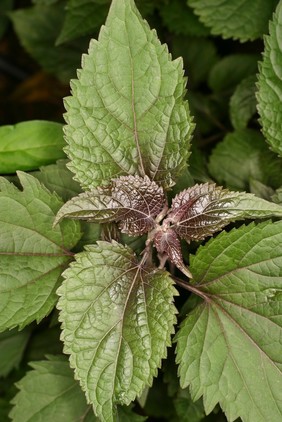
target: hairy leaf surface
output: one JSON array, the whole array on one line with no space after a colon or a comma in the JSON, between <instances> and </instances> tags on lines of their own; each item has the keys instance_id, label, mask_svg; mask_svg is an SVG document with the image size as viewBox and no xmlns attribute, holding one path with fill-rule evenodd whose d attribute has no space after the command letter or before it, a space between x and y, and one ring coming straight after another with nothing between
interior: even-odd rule
<instances>
[{"instance_id":1,"label":"hairy leaf surface","mask_svg":"<svg viewBox=\"0 0 282 422\"><path fill-rule=\"evenodd\" d=\"M179 236L189 242L191 240L201 240L220 230L230 222L247 218L269 218L273 216L282 217L282 207L247 193L231 192L215 185L211 183L196 185L180 193L173 199L171 208L167 218L164 222L169 224Z\"/></svg>"},{"instance_id":2,"label":"hairy leaf surface","mask_svg":"<svg viewBox=\"0 0 282 422\"><path fill-rule=\"evenodd\" d=\"M220 0L188 0L188 4L192 6L202 22L206 25L211 28L211 33L215 35L220 35L224 38L229 38L238 39L241 41L253 40L261 37L267 30L268 20L270 19L278 0Z\"/></svg>"},{"instance_id":3,"label":"hairy leaf surface","mask_svg":"<svg viewBox=\"0 0 282 422\"><path fill-rule=\"evenodd\" d=\"M172 281L165 271L142 267L130 249L117 243L100 242L95 246L87 246L85 252L78 254L76 260L64 274L65 280L57 292L61 296L58 304L63 330L63 338L66 353L70 354L70 362L89 402L93 403L96 414L104 421L114 422L113 411L116 403L128 404L140 394L146 385L151 384L162 359L166 356L166 348L170 343L170 337L174 330L175 316L176 309L173 304L173 297L176 293Z\"/></svg>"},{"instance_id":4,"label":"hairy leaf surface","mask_svg":"<svg viewBox=\"0 0 282 422\"><path fill-rule=\"evenodd\" d=\"M156 34L141 17L132 0L113 0L106 24L101 30L98 41L92 39L88 54L83 56L82 68L78 74L78 80L72 81L72 96L66 99L66 120L68 124L66 128L66 138L68 145L66 151L71 161L69 167L83 187L89 189L103 184L107 186L113 178L128 174L146 175L166 187L172 185L173 181L184 168L189 154L189 139L193 127L190 116L187 102L183 100L185 84L181 59L172 61L166 46L160 44Z\"/></svg>"},{"instance_id":5,"label":"hairy leaf surface","mask_svg":"<svg viewBox=\"0 0 282 422\"><path fill-rule=\"evenodd\" d=\"M113 180L111 186L105 188L99 187L93 190L83 193L66 203L59 212L56 218L56 222L59 222L62 218L67 217L78 219L83 219L94 222L102 222L120 221L121 232L133 235L141 235L153 229L155 224L154 220L164 207L166 202L162 188L152 181L146 176L143 178L139 176L121 176L120 178Z\"/></svg>"},{"instance_id":6,"label":"hairy leaf surface","mask_svg":"<svg viewBox=\"0 0 282 422\"><path fill-rule=\"evenodd\" d=\"M14 173L18 170L31 170L36 169L43 165L49 164L56 161L57 159L66 157L62 149L65 144L63 137L62 125L58 123L45 121L35 121L20 122L13 126L0 126L0 137L1 141L0 148L0 173L5 174Z\"/></svg>"},{"instance_id":7,"label":"hairy leaf surface","mask_svg":"<svg viewBox=\"0 0 282 422\"><path fill-rule=\"evenodd\" d=\"M26 374L17 384L19 391L12 401L14 405L10 415L13 422L27 422L36 421L53 422L57 421L64 422L98 422L98 419L95 417L91 406L87 405L85 397L78 384L74 379L73 371L71 370L67 361L61 356L49 356L49 360L33 362L29 364L33 369Z\"/></svg>"},{"instance_id":8,"label":"hairy leaf surface","mask_svg":"<svg viewBox=\"0 0 282 422\"><path fill-rule=\"evenodd\" d=\"M72 255L69 251L75 246L81 236L77 222L65 221L53 229L52 225L58 209L62 206L62 202L56 195L51 193L34 178L27 174L19 172L18 175L24 191L19 190L4 178L0 178L0 231L1 235L0 240L0 331L17 326L22 327L34 320L39 321L51 311L56 301L56 293L61 273L70 260Z\"/></svg>"},{"instance_id":9,"label":"hairy leaf surface","mask_svg":"<svg viewBox=\"0 0 282 422\"><path fill-rule=\"evenodd\" d=\"M259 88L257 96L258 100L258 110L261 118L260 121L262 125L263 132L273 151L282 156L282 138L281 134L282 116L282 75L281 66L282 62L281 41L282 13L282 3L280 2L274 15L273 19L270 23L269 28L269 33L270 35L265 38L265 49L262 63L260 63L259 69L258 86Z\"/></svg>"},{"instance_id":10,"label":"hairy leaf surface","mask_svg":"<svg viewBox=\"0 0 282 422\"><path fill-rule=\"evenodd\" d=\"M229 421L233 421L239 416L245 421L251 422L280 421L282 412L281 390L282 386L281 331L282 267L282 222L269 223L251 224L228 233L224 232L199 249L195 257L191 257L190 267L194 277L193 282L203 300L185 319L177 335L177 361L180 365L179 372L182 387L190 386L192 397L195 401L203 395L205 410L210 413L218 402L226 414Z\"/></svg>"}]
</instances>

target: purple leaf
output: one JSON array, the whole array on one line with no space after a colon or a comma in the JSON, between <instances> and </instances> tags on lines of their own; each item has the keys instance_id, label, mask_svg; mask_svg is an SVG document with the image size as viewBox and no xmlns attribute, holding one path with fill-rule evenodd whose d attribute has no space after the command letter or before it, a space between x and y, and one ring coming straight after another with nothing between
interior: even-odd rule
<instances>
[{"instance_id":1,"label":"purple leaf","mask_svg":"<svg viewBox=\"0 0 282 422\"><path fill-rule=\"evenodd\" d=\"M56 218L56 223L65 217L88 220L88 221L101 223L106 222L117 221L122 232L131 235L141 235L150 231L155 227L155 219L160 213L166 205L166 201L162 188L152 181L146 176L143 178L139 176L123 176L112 181L112 185L106 188L100 187L88 192L83 193L66 203L59 212Z\"/></svg>"}]
</instances>

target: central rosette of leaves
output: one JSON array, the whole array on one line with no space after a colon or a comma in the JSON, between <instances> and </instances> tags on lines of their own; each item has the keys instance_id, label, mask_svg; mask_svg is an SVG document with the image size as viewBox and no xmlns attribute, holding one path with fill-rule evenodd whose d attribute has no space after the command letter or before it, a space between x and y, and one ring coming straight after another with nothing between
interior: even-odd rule
<instances>
[{"instance_id":1,"label":"central rosette of leaves","mask_svg":"<svg viewBox=\"0 0 282 422\"><path fill-rule=\"evenodd\" d=\"M192 240L201 240L221 229L230 222L250 216L257 216L253 209L249 214L247 209L250 205L250 200L254 200L252 195L244 193L232 192L219 187L212 183L198 184L179 193L172 201L170 209L163 188L154 181L150 180L148 176L142 177L129 175L112 180L111 185L104 187L98 187L90 191L85 192L67 202L61 209L56 217L55 224L65 217L86 220L90 222L102 223L117 222L122 233L134 236L148 234L145 249L142 254L142 265L151 258L152 246L157 249L161 269L168 259L174 264L188 277L193 277L183 262L180 239L184 239L188 243ZM264 201L260 200L260 214L263 213Z\"/></svg>"}]
</instances>

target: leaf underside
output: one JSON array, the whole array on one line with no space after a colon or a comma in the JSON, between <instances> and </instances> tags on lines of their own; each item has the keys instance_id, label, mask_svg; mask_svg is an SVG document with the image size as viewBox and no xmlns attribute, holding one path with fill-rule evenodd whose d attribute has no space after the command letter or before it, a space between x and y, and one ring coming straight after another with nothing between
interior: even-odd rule
<instances>
[{"instance_id":1,"label":"leaf underside","mask_svg":"<svg viewBox=\"0 0 282 422\"><path fill-rule=\"evenodd\" d=\"M63 339L66 353L70 354L70 362L89 402L93 404L96 414L102 421L113 422L115 404L129 404L136 396L140 395L145 386L151 384L162 359L166 356L166 349L170 342L170 337L174 330L175 316L176 309L173 304L173 296L176 292L171 279L165 271L141 267L130 249L117 243L98 242L96 246L87 246L85 252L78 254L76 260L64 274L65 280L58 292L60 299L58 304L63 331Z\"/></svg>"},{"instance_id":2,"label":"leaf underside","mask_svg":"<svg viewBox=\"0 0 282 422\"><path fill-rule=\"evenodd\" d=\"M181 384L183 388L189 385L193 399L196 400L203 395L205 409L208 414L218 402L226 414L229 421L233 421L240 416L244 421L253 422L277 421L281 419L282 409L281 393L282 383L281 337L282 333L281 305L282 293L282 222L251 224L228 233L224 232L199 249L195 257L191 257L191 270L194 276L193 283L204 301L188 314L177 335L177 359Z\"/></svg>"},{"instance_id":3,"label":"leaf underside","mask_svg":"<svg viewBox=\"0 0 282 422\"><path fill-rule=\"evenodd\" d=\"M270 145L272 150L282 156L282 137L281 133L282 115L282 74L281 67L282 63L281 40L282 14L282 5L280 1L275 14L269 27L270 35L265 38L265 49L262 62L259 67L258 86L258 91L257 95L258 103L258 109L263 130L266 139Z\"/></svg>"},{"instance_id":4,"label":"leaf underside","mask_svg":"<svg viewBox=\"0 0 282 422\"><path fill-rule=\"evenodd\" d=\"M2 177L0 181L0 231L1 235L0 250L0 331L18 326L22 327L35 320L39 321L51 311L56 301L56 292L62 271L70 260L71 256L69 250L73 248L81 236L77 222L65 221L53 230L52 226L56 213L63 203L56 194L52 194L33 177L24 173L18 172L19 179L23 187L23 191L18 190L15 186Z\"/></svg>"},{"instance_id":5,"label":"leaf underside","mask_svg":"<svg viewBox=\"0 0 282 422\"><path fill-rule=\"evenodd\" d=\"M185 93L185 84L181 59L172 61L166 46L160 44L155 31L151 31L148 25L141 17L132 0L113 0L106 24L101 30L98 41L91 40L88 55L83 55L82 68L78 73L78 80L72 80L72 97L68 97L65 102L67 110L65 117L67 124L65 131L67 144L66 151L71 161L69 168L75 173L75 177L85 189L89 189L103 184L108 185L113 178L128 174L148 175L151 180L155 180L165 187L171 186L179 173L184 169L189 153L189 139L193 128L187 102L182 100Z\"/></svg>"}]
</instances>

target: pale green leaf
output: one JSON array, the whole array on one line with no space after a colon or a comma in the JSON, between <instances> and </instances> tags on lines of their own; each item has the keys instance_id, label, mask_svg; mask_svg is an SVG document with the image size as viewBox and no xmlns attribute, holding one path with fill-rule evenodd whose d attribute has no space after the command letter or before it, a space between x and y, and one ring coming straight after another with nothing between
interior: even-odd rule
<instances>
[{"instance_id":1,"label":"pale green leaf","mask_svg":"<svg viewBox=\"0 0 282 422\"><path fill-rule=\"evenodd\" d=\"M263 132L273 151L282 156L282 138L281 134L282 116L282 73L281 69L282 63L282 53L281 49L282 41L282 3L280 2L269 26L269 36L265 37L265 48L262 62L259 67L258 86L258 91L257 95L258 103L258 111L261 117L260 121L262 125Z\"/></svg>"},{"instance_id":2,"label":"pale green leaf","mask_svg":"<svg viewBox=\"0 0 282 422\"><path fill-rule=\"evenodd\" d=\"M5 174L14 173L18 170L31 170L36 169L43 165L54 163L57 159L65 157L63 150L65 143L63 137L62 125L58 123L46 121L38 121L28 121L19 123L13 126L0 126L0 174Z\"/></svg>"},{"instance_id":3,"label":"pale green leaf","mask_svg":"<svg viewBox=\"0 0 282 422\"><path fill-rule=\"evenodd\" d=\"M241 129L246 128L249 121L254 115L256 112L256 95L255 97L256 87L255 83L256 81L256 75L251 75L243 80L237 87L232 96L230 100L230 119L234 128L237 129Z\"/></svg>"},{"instance_id":4,"label":"pale green leaf","mask_svg":"<svg viewBox=\"0 0 282 422\"><path fill-rule=\"evenodd\" d=\"M237 53L226 56L216 63L211 69L208 79L208 83L211 89L216 92L230 92L235 88L237 84L241 83L245 78L254 74L257 72L258 62L260 56L256 54Z\"/></svg>"},{"instance_id":5,"label":"pale green leaf","mask_svg":"<svg viewBox=\"0 0 282 422\"><path fill-rule=\"evenodd\" d=\"M218 402L231 422L238 417L247 422L280 421L282 412L281 390L282 386L282 360L281 345L282 327L281 310L282 288L282 222L269 223L253 224L243 226L228 233L224 232L199 249L196 255L191 257L190 268L193 274L193 288L202 298L202 302L185 319L177 335L177 359L181 384L184 389L189 385L193 401L203 396L206 413L210 413Z\"/></svg>"},{"instance_id":6,"label":"pale green leaf","mask_svg":"<svg viewBox=\"0 0 282 422\"><path fill-rule=\"evenodd\" d=\"M80 64L80 58L87 42L82 41L69 43L62 46L55 46L56 40L60 32L60 29L63 23L65 14L65 1L59 1L53 4L50 2L39 2L32 7L14 10L9 15L12 21L16 33L21 43L28 53L48 72L52 73L62 81L68 83L71 77L75 77L75 71Z\"/></svg>"},{"instance_id":7,"label":"pale green leaf","mask_svg":"<svg viewBox=\"0 0 282 422\"><path fill-rule=\"evenodd\" d=\"M147 175L166 187L172 185L174 180L184 168L189 154L189 139L193 128L187 102L183 100L185 85L181 59L172 61L166 46L160 44L155 31L151 31L148 25L141 17L132 0L113 0L106 24L101 30L98 41L92 40L88 55L83 55L82 68L78 73L78 79L71 82L73 96L66 99L66 140L68 144L66 151L71 161L69 167L83 187L89 189L102 184L109 184L111 179L128 174Z\"/></svg>"},{"instance_id":8,"label":"pale green leaf","mask_svg":"<svg viewBox=\"0 0 282 422\"><path fill-rule=\"evenodd\" d=\"M282 187L280 187L280 188L276 190L275 194L273 195L272 199L275 203L282 204Z\"/></svg>"},{"instance_id":9,"label":"pale green leaf","mask_svg":"<svg viewBox=\"0 0 282 422\"><path fill-rule=\"evenodd\" d=\"M30 335L30 331L28 330L18 331L16 329L0 333L0 377L7 376L12 369L17 368L21 360Z\"/></svg>"},{"instance_id":10,"label":"pale green leaf","mask_svg":"<svg viewBox=\"0 0 282 422\"><path fill-rule=\"evenodd\" d=\"M96 414L104 421L110 422L114 421L115 403L128 404L141 394L145 386L151 384L162 359L166 356L166 348L170 343L170 337L174 330L175 316L176 309L173 304L173 297L176 293L172 281L165 271L142 267L130 249L117 243L99 242L97 246L87 246L84 252L77 255L76 260L64 274L65 280L58 292L60 299L58 304L63 330L62 338L65 345L65 353L70 354L70 362L89 402L93 403Z\"/></svg>"},{"instance_id":11,"label":"pale green leaf","mask_svg":"<svg viewBox=\"0 0 282 422\"><path fill-rule=\"evenodd\" d=\"M0 178L0 231L1 235L0 240L0 331L17 326L22 327L35 320L39 321L51 311L57 301L56 292L62 271L72 258L70 250L75 246L80 237L79 225L72 221L65 221L56 228L52 228L55 215L62 205L62 201L56 195L51 193L34 178L27 174L19 172L18 175L24 191L19 190L4 178Z\"/></svg>"},{"instance_id":12,"label":"pale green leaf","mask_svg":"<svg viewBox=\"0 0 282 422\"><path fill-rule=\"evenodd\" d=\"M272 201L272 198L274 194L274 190L270 187L264 184L259 181L254 179L250 179L250 192L254 194L259 197L268 201Z\"/></svg>"},{"instance_id":13,"label":"pale green leaf","mask_svg":"<svg viewBox=\"0 0 282 422\"><path fill-rule=\"evenodd\" d=\"M215 35L220 35L224 38L229 38L238 39L242 42L259 38L267 31L268 20L270 19L278 0L192 0L188 0L188 4L194 8L195 12L199 17L201 21L211 29L211 33Z\"/></svg>"},{"instance_id":14,"label":"pale green leaf","mask_svg":"<svg viewBox=\"0 0 282 422\"><path fill-rule=\"evenodd\" d=\"M10 415L13 422L58 422L100 422L94 415L91 406L87 405L85 397L78 384L74 379L73 372L69 367L68 362L61 356L49 356L49 361L40 361L29 363L33 370L29 371L17 384L19 391L12 401L14 405Z\"/></svg>"},{"instance_id":15,"label":"pale green leaf","mask_svg":"<svg viewBox=\"0 0 282 422\"><path fill-rule=\"evenodd\" d=\"M192 9L182 0L170 0L163 5L160 9L160 14L163 20L164 24L168 27L169 31L179 34L197 36L205 36L209 34L209 29L200 22L198 18L194 13Z\"/></svg>"},{"instance_id":16,"label":"pale green leaf","mask_svg":"<svg viewBox=\"0 0 282 422\"><path fill-rule=\"evenodd\" d=\"M259 132L251 129L243 129L227 134L222 142L218 143L211 153L208 167L211 174L218 183L227 185L229 188L239 190L250 190L250 181L253 179L277 189L281 185L282 163L280 159L275 156L269 149L264 139Z\"/></svg>"}]
</instances>

